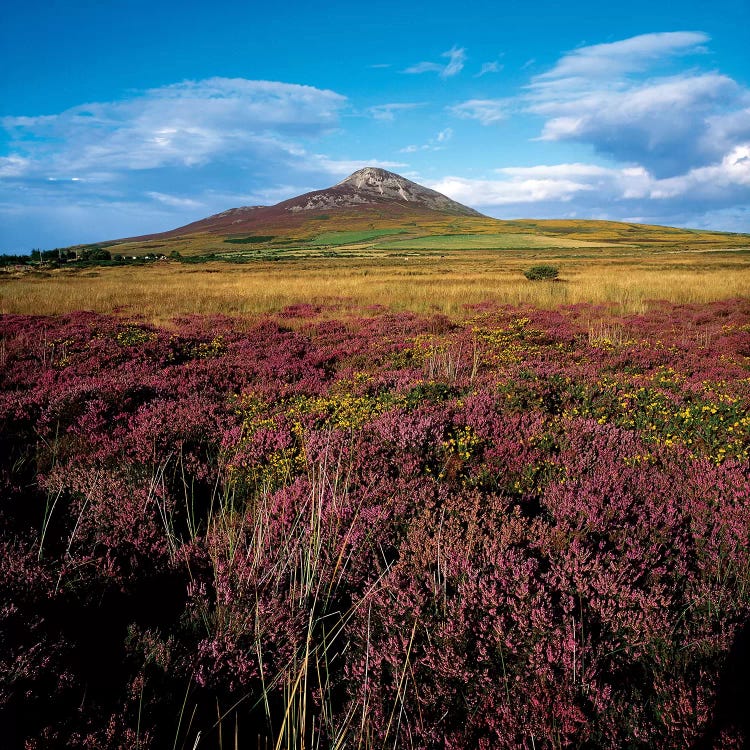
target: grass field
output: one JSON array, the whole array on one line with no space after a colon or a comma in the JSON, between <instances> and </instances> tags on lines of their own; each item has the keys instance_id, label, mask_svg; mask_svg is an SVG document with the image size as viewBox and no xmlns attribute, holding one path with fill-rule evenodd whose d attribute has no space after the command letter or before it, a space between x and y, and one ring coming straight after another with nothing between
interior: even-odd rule
<instances>
[{"instance_id":1,"label":"grass field","mask_svg":"<svg viewBox=\"0 0 750 750\"><path fill-rule=\"evenodd\" d=\"M498 234L462 234L421 237L377 243L378 249L433 249L446 250L469 249L494 249L543 248L594 248L612 246L608 243L544 235L506 232Z\"/></svg>"},{"instance_id":2,"label":"grass field","mask_svg":"<svg viewBox=\"0 0 750 750\"><path fill-rule=\"evenodd\" d=\"M309 244L324 245L341 245L366 242L379 239L385 236L397 235L402 233L406 230L398 229L372 229L374 230L354 231L340 231L323 233L312 239Z\"/></svg>"},{"instance_id":3,"label":"grass field","mask_svg":"<svg viewBox=\"0 0 750 750\"><path fill-rule=\"evenodd\" d=\"M372 252L370 257L329 257L281 256L281 260L259 260L243 264L215 262L192 265L169 261L138 267L119 267L77 270L64 268L47 272L6 273L0 277L0 313L53 314L81 309L142 315L153 321L165 321L177 314L192 313L253 314L277 311L297 303L362 307L377 305L395 310L461 312L465 306L491 301L503 304L529 304L546 309L579 302L612 303L622 312L643 312L652 300L699 303L750 295L750 253L746 251L707 252L698 250L651 253L631 248L605 248L542 250L518 249L502 254L485 250ZM522 270L539 263L551 263L560 267L560 280L553 282L527 282Z\"/></svg>"},{"instance_id":4,"label":"grass field","mask_svg":"<svg viewBox=\"0 0 750 750\"><path fill-rule=\"evenodd\" d=\"M486 248L619 246L653 250L683 250L699 248L736 248L750 246L750 237L743 235L604 221L544 220L520 220L506 221L485 217L464 217L433 215L392 215L359 211L342 211L325 215L288 217L283 221L260 226L252 232L230 236L206 233L116 241L104 243L112 253L137 256L153 253L169 255L173 250L185 256L198 256L213 253L228 254L233 252L243 255L251 248L258 253L269 250L312 255L322 246L339 248L354 245L368 248L386 242L402 242L391 235L403 235L404 244L396 248L480 249Z\"/></svg>"}]
</instances>

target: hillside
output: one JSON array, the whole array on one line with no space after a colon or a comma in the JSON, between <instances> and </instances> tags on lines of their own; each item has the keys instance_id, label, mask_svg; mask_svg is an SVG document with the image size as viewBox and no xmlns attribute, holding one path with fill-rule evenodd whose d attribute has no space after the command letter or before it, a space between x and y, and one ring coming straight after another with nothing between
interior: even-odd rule
<instances>
[{"instance_id":1,"label":"hillside","mask_svg":"<svg viewBox=\"0 0 750 750\"><path fill-rule=\"evenodd\" d=\"M333 213L339 216L350 215L399 221L407 217L432 218L437 215L482 217L480 213L430 189L383 169L368 167L357 171L331 188L306 193L271 206L249 206L233 208L179 228L149 237L170 237L196 233L231 234L274 228L277 232L287 228L303 226L308 221L317 219L320 212Z\"/></svg>"},{"instance_id":2,"label":"hillside","mask_svg":"<svg viewBox=\"0 0 750 750\"><path fill-rule=\"evenodd\" d=\"M292 254L313 256L326 249L353 253L372 253L397 251L475 249L502 250L525 248L575 248L692 249L749 247L750 236L608 221L580 220L501 220L488 217L437 192L386 170L368 167L356 172L332 187L306 193L271 206L246 206L233 208L166 232L104 243L113 252L127 255L164 254L231 256L256 258Z\"/></svg>"}]
</instances>

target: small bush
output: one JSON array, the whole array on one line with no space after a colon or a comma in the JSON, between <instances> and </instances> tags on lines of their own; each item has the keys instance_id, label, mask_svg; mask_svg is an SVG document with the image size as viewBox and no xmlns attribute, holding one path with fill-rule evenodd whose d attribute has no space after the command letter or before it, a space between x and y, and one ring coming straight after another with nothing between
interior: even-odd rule
<instances>
[{"instance_id":1,"label":"small bush","mask_svg":"<svg viewBox=\"0 0 750 750\"><path fill-rule=\"evenodd\" d=\"M85 261L94 261L111 260L112 258L110 251L97 246L93 246L81 249L78 255L79 259Z\"/></svg>"},{"instance_id":2,"label":"small bush","mask_svg":"<svg viewBox=\"0 0 750 750\"><path fill-rule=\"evenodd\" d=\"M556 279L559 274L559 270L556 266L546 265L536 265L524 271L525 277L529 280L549 280Z\"/></svg>"}]
</instances>

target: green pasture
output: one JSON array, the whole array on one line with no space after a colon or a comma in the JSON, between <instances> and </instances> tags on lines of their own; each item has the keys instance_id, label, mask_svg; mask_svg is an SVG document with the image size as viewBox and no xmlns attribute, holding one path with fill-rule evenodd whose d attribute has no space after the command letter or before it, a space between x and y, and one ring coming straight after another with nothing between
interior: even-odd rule
<instances>
[{"instance_id":1,"label":"green pasture","mask_svg":"<svg viewBox=\"0 0 750 750\"><path fill-rule=\"evenodd\" d=\"M384 236L392 236L405 233L405 229L370 229L369 230L353 231L333 231L323 233L309 240L307 244L318 245L343 245L364 242L380 238Z\"/></svg>"},{"instance_id":2,"label":"green pasture","mask_svg":"<svg viewBox=\"0 0 750 750\"><path fill-rule=\"evenodd\" d=\"M499 234L462 234L422 237L377 243L377 249L390 250L447 250L470 249L508 249L600 246L604 243L596 243L521 233L503 233Z\"/></svg>"}]
</instances>

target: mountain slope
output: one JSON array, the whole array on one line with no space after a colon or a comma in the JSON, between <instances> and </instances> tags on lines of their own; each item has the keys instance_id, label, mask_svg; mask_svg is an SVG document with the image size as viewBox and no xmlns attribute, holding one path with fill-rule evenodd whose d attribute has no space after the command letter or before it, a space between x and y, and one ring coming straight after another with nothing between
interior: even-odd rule
<instances>
[{"instance_id":1,"label":"mountain slope","mask_svg":"<svg viewBox=\"0 0 750 750\"><path fill-rule=\"evenodd\" d=\"M482 214L439 193L389 171L372 167L365 167L330 188L306 193L271 206L252 206L233 208L173 230L140 238L149 239L201 233L220 234L234 234L287 229L300 226L320 212L339 214L353 214L352 218L359 219L370 216L374 218L404 220L409 217L425 219L449 216L483 218Z\"/></svg>"}]
</instances>

